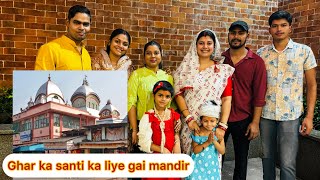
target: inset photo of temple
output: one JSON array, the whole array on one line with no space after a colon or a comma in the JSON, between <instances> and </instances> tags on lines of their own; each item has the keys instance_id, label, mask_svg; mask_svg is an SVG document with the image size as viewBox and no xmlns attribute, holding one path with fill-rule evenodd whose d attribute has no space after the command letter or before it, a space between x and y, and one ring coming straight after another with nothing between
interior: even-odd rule
<instances>
[{"instance_id":1,"label":"inset photo of temple","mask_svg":"<svg viewBox=\"0 0 320 180\"><path fill-rule=\"evenodd\" d=\"M13 77L13 153L127 153L128 145L128 129L129 131L127 116L127 71L15 71Z\"/></svg>"}]
</instances>

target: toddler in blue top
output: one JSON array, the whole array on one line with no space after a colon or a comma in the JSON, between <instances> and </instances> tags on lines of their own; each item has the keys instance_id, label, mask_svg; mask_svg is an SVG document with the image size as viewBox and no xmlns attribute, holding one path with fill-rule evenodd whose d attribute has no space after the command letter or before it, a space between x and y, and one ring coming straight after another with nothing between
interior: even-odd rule
<instances>
[{"instance_id":1,"label":"toddler in blue top","mask_svg":"<svg viewBox=\"0 0 320 180\"><path fill-rule=\"evenodd\" d=\"M192 147L193 151L191 156L195 163L194 172L188 177L185 179L191 180L202 179L200 180L210 179L221 180L221 165L219 159L219 154L223 155L225 152L225 144L224 140L218 140L215 135L215 129L218 123L218 120L220 116L220 106L216 104L216 103L212 101L208 101L200 107L200 117L201 121L200 132L191 135L192 141Z\"/></svg>"}]
</instances>

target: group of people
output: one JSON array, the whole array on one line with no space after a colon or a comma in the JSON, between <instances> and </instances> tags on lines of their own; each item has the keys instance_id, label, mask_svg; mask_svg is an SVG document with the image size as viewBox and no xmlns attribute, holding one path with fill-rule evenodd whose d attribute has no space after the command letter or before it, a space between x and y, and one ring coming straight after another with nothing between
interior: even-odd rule
<instances>
[{"instance_id":1,"label":"group of people","mask_svg":"<svg viewBox=\"0 0 320 180\"><path fill-rule=\"evenodd\" d=\"M128 32L122 29L117 29L112 32L106 48L101 50L99 55L91 59L88 52L84 47L83 41L90 30L91 17L90 12L86 7L77 5L70 8L67 21L67 34L42 46L39 50L34 69L44 70L126 70L129 76L128 85L128 116L131 128L130 135L130 151L137 153L141 152L152 153L183 153L191 155L195 162L195 168L193 172L187 179L202 179L207 178L221 179L222 156L225 152L225 143L231 133L234 147L235 159L234 179L246 179L248 154L250 141L261 134L263 157L263 178L267 180L275 179L275 161L277 152L279 148L281 179L295 179L296 159L298 148L298 135L309 135L313 127L313 118L317 87L316 80L316 70L317 64L312 51L308 46L294 42L290 37L292 17L288 12L280 10L272 14L269 18L269 32L274 40L272 44L261 48L255 53L245 46L250 34L248 24L243 21L236 21L231 24L228 30L229 50L221 52L220 43L214 31L207 29L200 31L194 38L188 51L180 65L172 75L162 70L162 50L160 44L153 40L145 44L143 54L144 67L133 71L131 59L125 55L131 42L131 38ZM303 75L306 81L307 109L306 116L301 122L299 118L303 111Z\"/></svg>"}]
</instances>

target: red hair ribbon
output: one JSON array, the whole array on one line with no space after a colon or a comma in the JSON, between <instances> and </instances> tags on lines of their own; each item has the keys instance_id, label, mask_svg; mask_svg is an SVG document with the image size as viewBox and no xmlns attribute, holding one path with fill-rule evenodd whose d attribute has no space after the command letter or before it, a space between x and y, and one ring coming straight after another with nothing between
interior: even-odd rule
<instances>
[{"instance_id":1,"label":"red hair ribbon","mask_svg":"<svg viewBox=\"0 0 320 180\"><path fill-rule=\"evenodd\" d=\"M162 81L161 83L160 81L156 87L155 87L153 92L157 92L155 91L163 86L163 85Z\"/></svg>"}]
</instances>

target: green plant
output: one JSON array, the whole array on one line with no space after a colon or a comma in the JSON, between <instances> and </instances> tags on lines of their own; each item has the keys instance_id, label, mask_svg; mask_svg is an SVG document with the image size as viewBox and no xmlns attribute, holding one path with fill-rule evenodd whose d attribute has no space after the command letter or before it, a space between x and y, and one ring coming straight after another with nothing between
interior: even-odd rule
<instances>
[{"instance_id":1,"label":"green plant","mask_svg":"<svg viewBox=\"0 0 320 180\"><path fill-rule=\"evenodd\" d=\"M13 99L12 92L12 88L10 87L1 87L0 90L0 124L11 124L12 122L12 104Z\"/></svg>"}]
</instances>

